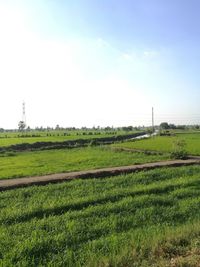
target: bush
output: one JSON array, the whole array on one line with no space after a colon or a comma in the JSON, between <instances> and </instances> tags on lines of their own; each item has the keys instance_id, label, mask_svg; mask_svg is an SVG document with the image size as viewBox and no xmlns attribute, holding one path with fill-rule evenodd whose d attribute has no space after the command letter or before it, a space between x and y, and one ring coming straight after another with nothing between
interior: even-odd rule
<instances>
[{"instance_id":1,"label":"bush","mask_svg":"<svg viewBox=\"0 0 200 267\"><path fill-rule=\"evenodd\" d=\"M183 150L181 151L175 151L177 152L174 151L170 153L170 158L173 159L183 159L183 160L188 158L188 154L187 151Z\"/></svg>"},{"instance_id":2,"label":"bush","mask_svg":"<svg viewBox=\"0 0 200 267\"><path fill-rule=\"evenodd\" d=\"M183 140L178 139L173 142L173 148L170 154L170 158L173 159L187 159L188 157L188 153L185 149L186 144L184 140Z\"/></svg>"}]
</instances>

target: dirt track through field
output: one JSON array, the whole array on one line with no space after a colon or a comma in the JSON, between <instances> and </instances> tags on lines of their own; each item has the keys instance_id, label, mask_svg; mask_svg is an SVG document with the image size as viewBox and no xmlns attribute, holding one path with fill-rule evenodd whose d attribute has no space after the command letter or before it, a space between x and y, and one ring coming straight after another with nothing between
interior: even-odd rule
<instances>
[{"instance_id":1,"label":"dirt track through field","mask_svg":"<svg viewBox=\"0 0 200 267\"><path fill-rule=\"evenodd\" d=\"M127 166L113 167L100 169L83 171L63 173L53 174L41 176L30 177L11 179L6 179L0 180L0 191L1 191L34 185L45 185L49 183L58 183L62 182L76 179L91 178L102 178L107 177L134 172L153 169L157 168L168 167L188 166L191 165L200 164L200 158L192 158L194 159L182 160L164 161L160 162L148 163L144 164Z\"/></svg>"}]
</instances>

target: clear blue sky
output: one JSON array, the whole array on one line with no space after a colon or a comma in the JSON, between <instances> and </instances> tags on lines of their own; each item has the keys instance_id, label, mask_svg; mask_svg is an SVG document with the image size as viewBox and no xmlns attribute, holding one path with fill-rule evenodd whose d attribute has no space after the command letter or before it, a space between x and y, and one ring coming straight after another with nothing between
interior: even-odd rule
<instances>
[{"instance_id":1,"label":"clear blue sky","mask_svg":"<svg viewBox=\"0 0 200 267\"><path fill-rule=\"evenodd\" d=\"M0 85L2 104L0 108L0 112L6 112L7 117L0 117L0 127L16 127L21 117L21 104L24 99L27 107L27 121L30 126L54 126L58 123L63 126L124 125L142 125L151 123L151 106L155 108L155 120L157 124L163 121L179 124L193 124L200 123L199 101L200 97L200 77L199 73L200 65L200 2L196 0L107 0L70 0L66 1L28 0L0 0L0 55L2 59L0 63Z\"/></svg>"}]
</instances>

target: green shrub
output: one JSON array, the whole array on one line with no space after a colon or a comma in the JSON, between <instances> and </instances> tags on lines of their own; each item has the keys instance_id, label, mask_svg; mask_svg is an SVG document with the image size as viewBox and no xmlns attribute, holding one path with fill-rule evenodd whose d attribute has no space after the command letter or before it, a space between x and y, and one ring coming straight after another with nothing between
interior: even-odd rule
<instances>
[{"instance_id":1,"label":"green shrub","mask_svg":"<svg viewBox=\"0 0 200 267\"><path fill-rule=\"evenodd\" d=\"M187 151L183 150L181 151L174 151L170 153L170 158L173 159L183 159L183 160L188 158L188 154Z\"/></svg>"},{"instance_id":2,"label":"green shrub","mask_svg":"<svg viewBox=\"0 0 200 267\"><path fill-rule=\"evenodd\" d=\"M173 159L187 159L188 157L188 153L185 149L186 144L185 141L185 140L180 139L176 139L173 143L173 148L170 154L170 158Z\"/></svg>"}]
</instances>

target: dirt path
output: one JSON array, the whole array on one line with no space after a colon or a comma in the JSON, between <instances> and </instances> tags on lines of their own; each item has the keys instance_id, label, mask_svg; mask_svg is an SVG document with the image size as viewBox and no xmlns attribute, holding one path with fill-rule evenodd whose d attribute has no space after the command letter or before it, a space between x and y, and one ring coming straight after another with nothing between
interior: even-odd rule
<instances>
[{"instance_id":1,"label":"dirt path","mask_svg":"<svg viewBox=\"0 0 200 267\"><path fill-rule=\"evenodd\" d=\"M125 173L137 172L138 171L147 170L164 167L171 167L186 166L191 165L200 164L200 158L193 159L183 160L166 161L151 163L137 165L125 166L106 168L93 170L73 172L53 174L41 176L29 177L13 179L8 179L0 180L0 191L2 191L21 187L25 187L33 185L45 185L49 183L57 183L62 182L67 180L71 180L81 178L81 179L86 178L100 178L117 175Z\"/></svg>"}]
</instances>

